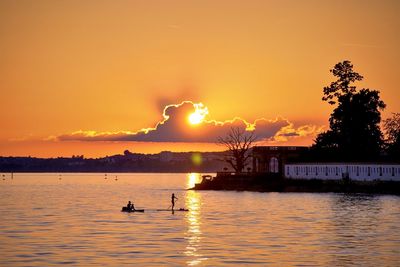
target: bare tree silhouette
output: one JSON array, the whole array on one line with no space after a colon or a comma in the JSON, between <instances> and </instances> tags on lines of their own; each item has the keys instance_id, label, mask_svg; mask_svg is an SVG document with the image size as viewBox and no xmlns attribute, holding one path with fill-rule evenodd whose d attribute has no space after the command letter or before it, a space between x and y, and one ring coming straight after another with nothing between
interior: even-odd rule
<instances>
[{"instance_id":1,"label":"bare tree silhouette","mask_svg":"<svg viewBox=\"0 0 400 267\"><path fill-rule=\"evenodd\" d=\"M256 139L254 132L249 132L243 129L237 127L231 128L227 136L218 138L218 143L226 147L227 148L227 152L223 160L230 164L236 173L242 172L246 165L246 163L250 156L249 150Z\"/></svg>"}]
</instances>

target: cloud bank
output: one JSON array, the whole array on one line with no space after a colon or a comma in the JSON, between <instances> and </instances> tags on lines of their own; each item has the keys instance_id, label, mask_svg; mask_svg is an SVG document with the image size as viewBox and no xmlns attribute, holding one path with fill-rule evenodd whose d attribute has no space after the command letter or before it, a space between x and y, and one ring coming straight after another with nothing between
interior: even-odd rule
<instances>
[{"instance_id":1,"label":"cloud bank","mask_svg":"<svg viewBox=\"0 0 400 267\"><path fill-rule=\"evenodd\" d=\"M185 101L179 104L167 105L163 111L163 119L152 128L145 128L135 132L131 131L109 132L81 131L77 131L70 134L61 135L55 138L60 141L126 141L149 142L179 142L214 143L221 136L225 136L233 126L241 129L254 132L258 141L284 142L291 138L309 136L321 132L322 128L311 125L304 125L296 128L291 122L283 118L278 118L271 120L263 119L258 119L251 123L239 117L224 121L208 120L208 109L201 103L195 103L191 101ZM201 123L195 124L190 124L190 115L194 113L199 114L202 119Z\"/></svg>"}]
</instances>

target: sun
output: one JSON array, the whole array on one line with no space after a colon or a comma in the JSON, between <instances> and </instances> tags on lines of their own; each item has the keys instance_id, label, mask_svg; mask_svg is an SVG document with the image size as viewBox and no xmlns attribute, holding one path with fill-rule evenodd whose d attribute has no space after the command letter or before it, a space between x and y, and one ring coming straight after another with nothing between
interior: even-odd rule
<instances>
[{"instance_id":1,"label":"sun","mask_svg":"<svg viewBox=\"0 0 400 267\"><path fill-rule=\"evenodd\" d=\"M196 125L194 124L200 124L202 122L203 118L204 117L200 114L196 112L195 112L191 114L190 114L188 119L189 119L190 124Z\"/></svg>"},{"instance_id":2,"label":"sun","mask_svg":"<svg viewBox=\"0 0 400 267\"><path fill-rule=\"evenodd\" d=\"M190 124L195 125L199 124L203 122L205 117L208 113L208 108L203 105L202 103L197 103L199 104L194 104L195 111L188 116L188 120Z\"/></svg>"}]
</instances>

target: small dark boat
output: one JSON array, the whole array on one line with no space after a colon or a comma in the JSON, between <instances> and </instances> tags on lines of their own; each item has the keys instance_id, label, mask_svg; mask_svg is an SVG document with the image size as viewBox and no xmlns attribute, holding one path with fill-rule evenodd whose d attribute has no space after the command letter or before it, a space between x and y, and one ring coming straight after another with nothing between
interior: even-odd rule
<instances>
[{"instance_id":1,"label":"small dark boat","mask_svg":"<svg viewBox=\"0 0 400 267\"><path fill-rule=\"evenodd\" d=\"M144 210L145 209L129 209L126 207L122 207L121 213L122 212L130 212L128 213L133 212L142 212L143 214Z\"/></svg>"}]
</instances>

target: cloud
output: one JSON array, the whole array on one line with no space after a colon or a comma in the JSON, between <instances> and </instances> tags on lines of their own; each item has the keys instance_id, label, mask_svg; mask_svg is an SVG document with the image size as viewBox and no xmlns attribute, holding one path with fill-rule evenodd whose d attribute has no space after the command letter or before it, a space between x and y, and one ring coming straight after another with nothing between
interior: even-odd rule
<instances>
[{"instance_id":1,"label":"cloud","mask_svg":"<svg viewBox=\"0 0 400 267\"><path fill-rule=\"evenodd\" d=\"M286 126L281 128L270 141L277 142L286 142L291 138L296 138L313 137L322 132L325 130L325 126L307 125L300 126L296 128L293 123L288 123L290 124Z\"/></svg>"},{"instance_id":2,"label":"cloud","mask_svg":"<svg viewBox=\"0 0 400 267\"><path fill-rule=\"evenodd\" d=\"M225 136L233 126L245 130L250 131L254 131L258 141L284 141L292 137L304 136L311 135L318 131L317 126L307 125L295 128L293 123L283 118L278 118L271 120L263 119L258 119L251 123L239 117L224 121L210 120L208 109L201 103L195 103L191 101L185 101L179 104L166 105L163 111L163 119L151 128L145 128L135 132L131 131L110 132L78 131L56 137L61 141L127 141L150 142L179 142L214 143L221 136ZM189 116L194 113L199 113L203 119L201 123L193 125L189 123Z\"/></svg>"}]
</instances>

